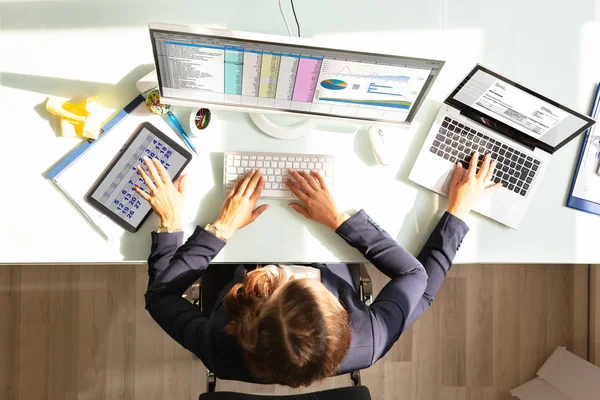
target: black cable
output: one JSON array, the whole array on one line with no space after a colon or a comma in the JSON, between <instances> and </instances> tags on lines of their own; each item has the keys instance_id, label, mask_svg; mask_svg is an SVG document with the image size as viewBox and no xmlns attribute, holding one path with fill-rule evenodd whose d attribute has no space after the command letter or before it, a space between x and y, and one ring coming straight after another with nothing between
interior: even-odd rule
<instances>
[{"instance_id":1,"label":"black cable","mask_svg":"<svg viewBox=\"0 0 600 400\"><path fill-rule=\"evenodd\" d=\"M297 27L298 33L298 37L300 37L301 36L300 31L300 27L296 13L294 6L293 0L290 0L294 16Z\"/></svg>"}]
</instances>

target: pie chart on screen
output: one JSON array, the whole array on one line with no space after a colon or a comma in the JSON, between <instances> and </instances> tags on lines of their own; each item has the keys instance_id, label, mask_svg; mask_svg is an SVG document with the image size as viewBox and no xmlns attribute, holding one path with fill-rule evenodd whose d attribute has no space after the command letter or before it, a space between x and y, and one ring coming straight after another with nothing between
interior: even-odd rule
<instances>
[{"instance_id":1,"label":"pie chart on screen","mask_svg":"<svg viewBox=\"0 0 600 400\"><path fill-rule=\"evenodd\" d=\"M322 81L321 80L320 84L323 88L331 90L342 90L346 88L348 86L346 82L342 80L336 79L327 79Z\"/></svg>"}]
</instances>

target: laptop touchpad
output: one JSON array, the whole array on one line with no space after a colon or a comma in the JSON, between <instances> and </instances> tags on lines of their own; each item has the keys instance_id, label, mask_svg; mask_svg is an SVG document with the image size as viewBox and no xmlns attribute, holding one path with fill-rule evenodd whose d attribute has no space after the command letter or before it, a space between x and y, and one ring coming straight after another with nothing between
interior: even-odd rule
<instances>
[{"instance_id":1,"label":"laptop touchpad","mask_svg":"<svg viewBox=\"0 0 600 400\"><path fill-rule=\"evenodd\" d=\"M445 176L445 181L441 189L441 190L444 194L448 194L449 192L450 184L452 180L452 178L454 174L455 168L451 168ZM466 178L468 174L468 170L464 168L463 169L463 174L462 179Z\"/></svg>"}]
</instances>

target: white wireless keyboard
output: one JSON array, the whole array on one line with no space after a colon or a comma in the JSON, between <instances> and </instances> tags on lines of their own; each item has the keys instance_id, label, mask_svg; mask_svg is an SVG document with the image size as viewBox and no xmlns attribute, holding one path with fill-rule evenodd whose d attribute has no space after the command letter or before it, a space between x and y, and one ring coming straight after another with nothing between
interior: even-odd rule
<instances>
[{"instance_id":1,"label":"white wireless keyboard","mask_svg":"<svg viewBox=\"0 0 600 400\"><path fill-rule=\"evenodd\" d=\"M302 154L268 153L240 152L225 152L224 157L224 171L223 178L225 195L231 190L237 181L253 169L260 169L265 181L265 185L260 198L275 199L295 199L293 193L289 191L284 181L289 175L288 170L291 169L308 172L316 170L323 176L329 188L332 188L334 172L334 157L330 155Z\"/></svg>"}]
</instances>

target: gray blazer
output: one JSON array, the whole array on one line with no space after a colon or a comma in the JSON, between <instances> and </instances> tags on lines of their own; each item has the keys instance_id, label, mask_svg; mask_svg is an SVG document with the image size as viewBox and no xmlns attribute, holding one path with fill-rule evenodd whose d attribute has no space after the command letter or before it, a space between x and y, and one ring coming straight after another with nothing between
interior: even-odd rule
<instances>
[{"instance_id":1,"label":"gray blazer","mask_svg":"<svg viewBox=\"0 0 600 400\"><path fill-rule=\"evenodd\" d=\"M334 294L349 313L352 332L351 347L337 374L368 368L387 352L400 336L431 304L468 229L463 220L445 212L417 258L405 251L362 210L339 227L336 232L350 245L356 248L377 268L391 279L369 307L360 301L353 286L336 271L341 265L312 264L321 270L321 283ZM176 341L199 357L202 361L218 378L260 383L252 376L245 365L242 352L235 338L227 335L223 330L231 320L222 303L223 296L232 285L243 280L243 269L238 267L235 278L225 289L209 315L202 314L198 308L182 297L183 292L200 277L211 261L226 244L202 228L198 227L183 245L183 233L152 233L152 249L148 260L149 284L145 296L146 308L154 320Z\"/></svg>"}]
</instances>

